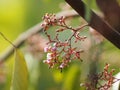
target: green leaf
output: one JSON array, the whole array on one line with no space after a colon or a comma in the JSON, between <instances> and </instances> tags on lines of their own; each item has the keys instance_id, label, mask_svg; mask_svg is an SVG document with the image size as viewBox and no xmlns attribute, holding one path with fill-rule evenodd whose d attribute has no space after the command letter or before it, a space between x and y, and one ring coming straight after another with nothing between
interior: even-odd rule
<instances>
[{"instance_id":1,"label":"green leaf","mask_svg":"<svg viewBox=\"0 0 120 90\"><path fill-rule=\"evenodd\" d=\"M23 55L20 51L16 49L15 52L15 59L13 73L12 81L11 90L27 90L28 86L28 72L26 63Z\"/></svg>"},{"instance_id":2,"label":"green leaf","mask_svg":"<svg viewBox=\"0 0 120 90\"><path fill-rule=\"evenodd\" d=\"M69 70L67 74L66 73L66 77L63 84L63 89L61 90L78 90L79 87L80 89L80 85L78 84L80 84L79 80L81 71L80 72L80 67L76 64L72 66L71 65L71 69L70 67Z\"/></svg>"}]
</instances>

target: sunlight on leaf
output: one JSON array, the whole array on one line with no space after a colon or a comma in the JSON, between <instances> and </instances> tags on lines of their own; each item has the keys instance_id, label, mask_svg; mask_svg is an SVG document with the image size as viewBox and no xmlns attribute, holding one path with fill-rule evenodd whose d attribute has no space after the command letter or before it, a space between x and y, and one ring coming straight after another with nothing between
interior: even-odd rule
<instances>
[{"instance_id":1,"label":"sunlight on leaf","mask_svg":"<svg viewBox=\"0 0 120 90\"><path fill-rule=\"evenodd\" d=\"M27 90L28 84L28 73L26 63L23 55L20 51L16 50L15 51L15 59L13 73L12 81L11 90Z\"/></svg>"}]
</instances>

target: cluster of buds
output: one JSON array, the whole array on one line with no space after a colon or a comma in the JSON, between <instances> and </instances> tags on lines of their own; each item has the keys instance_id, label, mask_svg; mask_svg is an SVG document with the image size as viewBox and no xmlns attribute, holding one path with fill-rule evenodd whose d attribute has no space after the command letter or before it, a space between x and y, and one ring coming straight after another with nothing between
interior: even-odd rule
<instances>
[{"instance_id":1,"label":"cluster of buds","mask_svg":"<svg viewBox=\"0 0 120 90\"><path fill-rule=\"evenodd\" d=\"M79 51L76 51L76 48L71 48L67 45L69 47L66 47L66 43L62 43L58 42L60 43L54 43L52 47L50 46L44 48L44 52L47 52L47 59L42 62L49 64L49 68L53 68L54 66L58 66L59 69L63 69L64 67L68 66L71 61L72 60L77 59L81 60L80 55L80 54L82 51L83 50ZM61 49L60 51L60 47L62 47Z\"/></svg>"},{"instance_id":2,"label":"cluster of buds","mask_svg":"<svg viewBox=\"0 0 120 90\"><path fill-rule=\"evenodd\" d=\"M81 36L79 35L79 31L86 26L88 26L88 24L86 24L82 26L75 28L72 27L67 25L65 21L65 17L62 16L58 18L57 19L56 15L52 14L45 14L43 18L43 24L41 25L44 29L45 34L48 38L49 42L47 43L48 45L48 47L46 47L45 46L44 51L47 52L47 59L43 61L45 63L49 65L49 68L53 68L53 67L57 66L57 68L61 69L61 70L67 66L68 66L72 59L73 60L77 59L81 60L80 53L81 55L82 50L78 50L78 48L77 47L73 47L72 42L78 43L76 42L80 41L84 41L86 38L86 36ZM64 30L68 30L72 32L72 33L69 38L68 38L63 41L62 42L59 38L59 35L60 33L66 31ZM59 28L54 31L56 31L55 38L54 36L53 40L47 31L50 26L59 26ZM74 38L74 40L71 39Z\"/></svg>"},{"instance_id":3,"label":"cluster of buds","mask_svg":"<svg viewBox=\"0 0 120 90\"><path fill-rule=\"evenodd\" d=\"M90 77L89 75L89 78L93 79L89 81L91 82L88 82L82 85L86 87L86 90L109 90L115 82L119 81L120 79L115 78L113 75L113 72L116 70L112 69L110 72L109 69L109 64L106 64L104 68L104 71L98 74L95 74Z\"/></svg>"}]
</instances>

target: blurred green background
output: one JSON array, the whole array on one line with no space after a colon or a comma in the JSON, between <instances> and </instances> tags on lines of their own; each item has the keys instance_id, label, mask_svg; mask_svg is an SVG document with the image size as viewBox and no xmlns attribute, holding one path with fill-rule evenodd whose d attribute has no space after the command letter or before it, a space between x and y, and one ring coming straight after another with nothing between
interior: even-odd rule
<instances>
[{"instance_id":1,"label":"blurred green background","mask_svg":"<svg viewBox=\"0 0 120 90\"><path fill-rule=\"evenodd\" d=\"M60 74L60 70L54 69L49 70L47 64L43 64L42 60L45 59L44 54L42 59L38 60L28 52L25 52L24 54L28 64L29 74L29 90L80 90L84 89L80 87L80 83L84 82L86 76L89 72L89 67L94 58L94 54L97 53L97 49L101 53L98 55L98 59L99 59L97 63L99 67L97 69L102 70L106 62L111 64L111 68L115 68L117 73L119 72L120 62L120 50L113 46L109 41L105 40L101 43L103 44L98 44L96 45L92 43L89 47L91 48L87 49L85 48L88 48L83 46L88 44L88 42L84 43L84 45L82 46L85 51L81 56L84 61L82 63L78 61L73 61L73 63L61 73ZM14 41L17 37L19 35L26 30L38 23L42 21L42 16L46 13L56 13L62 10L60 7L65 1L63 0L0 0L0 32L2 32L9 40ZM9 90L10 86L12 72L13 62L13 56L12 56L2 65L0 65L0 90ZM9 45L0 35L0 54L2 54L6 49ZM96 5L95 0L90 0L92 2L90 4L88 0L85 0L86 4L91 8L96 11L99 12L99 10L97 6ZM73 18L71 25L75 27L79 25L82 19L80 18ZM85 35L89 37L91 42L91 36L88 30L90 28L86 28L82 33L82 35ZM26 44L25 43L20 49L24 51L25 46L26 48Z\"/></svg>"}]
</instances>

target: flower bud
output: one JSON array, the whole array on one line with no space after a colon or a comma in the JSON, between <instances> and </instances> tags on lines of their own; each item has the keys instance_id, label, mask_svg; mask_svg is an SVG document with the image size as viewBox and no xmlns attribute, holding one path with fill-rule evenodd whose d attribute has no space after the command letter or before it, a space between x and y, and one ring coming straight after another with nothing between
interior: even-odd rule
<instances>
[{"instance_id":1,"label":"flower bud","mask_svg":"<svg viewBox=\"0 0 120 90\"><path fill-rule=\"evenodd\" d=\"M54 53L47 53L47 59L52 59L52 54Z\"/></svg>"},{"instance_id":2,"label":"flower bud","mask_svg":"<svg viewBox=\"0 0 120 90\"><path fill-rule=\"evenodd\" d=\"M57 49L57 47L53 47L52 50L52 51L56 51Z\"/></svg>"},{"instance_id":3,"label":"flower bud","mask_svg":"<svg viewBox=\"0 0 120 90\"><path fill-rule=\"evenodd\" d=\"M44 52L48 52L48 47L45 47L44 50Z\"/></svg>"}]
</instances>

